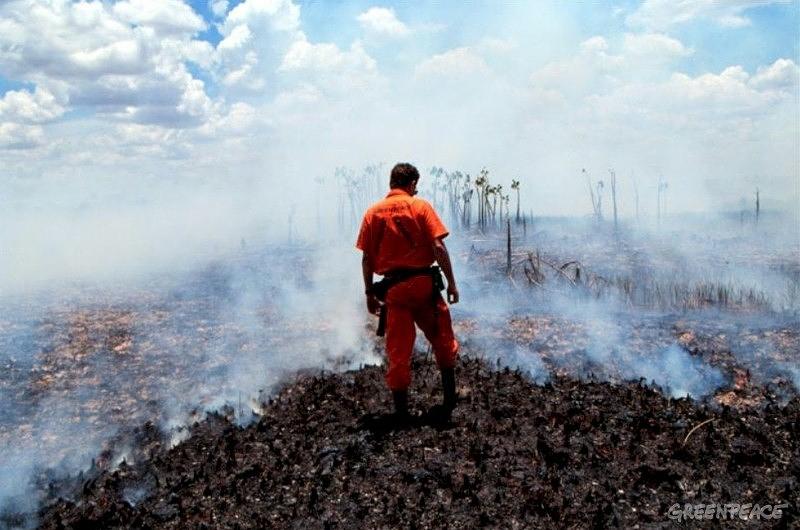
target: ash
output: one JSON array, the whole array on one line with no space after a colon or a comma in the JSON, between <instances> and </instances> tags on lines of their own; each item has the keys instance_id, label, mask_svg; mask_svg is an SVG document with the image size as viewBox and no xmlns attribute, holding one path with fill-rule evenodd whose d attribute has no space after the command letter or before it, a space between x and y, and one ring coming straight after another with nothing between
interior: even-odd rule
<instances>
[{"instance_id":1,"label":"ash","mask_svg":"<svg viewBox=\"0 0 800 530\"><path fill-rule=\"evenodd\" d=\"M552 527L672 527L667 515L670 505L703 501L796 503L798 498L800 401L796 397L783 407L772 405L742 415L729 408L702 406L689 399L669 399L659 392L636 384L587 383L557 376L543 386L533 384L521 371L497 370L475 358L463 359L459 371L462 398L450 425L429 424L422 417L418 424L403 430L381 429L362 421L365 415L388 407L381 368L372 367L340 374L302 376L288 383L267 406L258 422L243 429L219 414L193 425L191 438L173 449L150 440L148 461L101 474L82 484L76 501L59 501L42 512L41 528L305 528L400 527L428 528L494 526L509 528ZM423 410L438 398L438 372L428 360L416 360L412 409ZM130 490L147 481L150 494L138 503L130 502ZM789 528L798 523L797 511L790 509L779 522ZM725 521L726 527L748 527L748 521Z\"/></svg>"}]
</instances>

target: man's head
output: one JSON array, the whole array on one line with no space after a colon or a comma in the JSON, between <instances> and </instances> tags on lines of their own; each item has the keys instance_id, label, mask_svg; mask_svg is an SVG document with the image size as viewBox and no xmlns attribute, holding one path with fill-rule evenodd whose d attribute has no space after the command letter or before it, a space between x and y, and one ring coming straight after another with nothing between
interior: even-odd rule
<instances>
[{"instance_id":1,"label":"man's head","mask_svg":"<svg viewBox=\"0 0 800 530\"><path fill-rule=\"evenodd\" d=\"M404 189L413 195L416 193L416 184L420 177L419 173L416 167L408 163L398 163L393 168L390 175L390 189L400 188Z\"/></svg>"}]
</instances>

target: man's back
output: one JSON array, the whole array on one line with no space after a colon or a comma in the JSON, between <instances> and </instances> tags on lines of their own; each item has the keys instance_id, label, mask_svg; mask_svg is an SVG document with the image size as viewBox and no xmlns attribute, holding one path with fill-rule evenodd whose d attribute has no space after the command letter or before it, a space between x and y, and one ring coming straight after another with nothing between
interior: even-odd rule
<instances>
[{"instance_id":1,"label":"man's back","mask_svg":"<svg viewBox=\"0 0 800 530\"><path fill-rule=\"evenodd\" d=\"M367 210L362 223L356 246L363 251L373 260L372 266L374 271L382 275L391 270L426 267L434 263L433 243L436 239L444 237L449 233L430 204L426 201L413 197L403 190L393 189L385 198L377 202Z\"/></svg>"},{"instance_id":2,"label":"man's back","mask_svg":"<svg viewBox=\"0 0 800 530\"><path fill-rule=\"evenodd\" d=\"M386 349L388 363L386 377L387 385L391 389L395 406L395 418L400 422L408 422L408 389L411 379L411 356L416 335L416 325L420 327L431 342L436 360L442 374L443 402L435 407L433 416L448 422L457 400L455 385L455 368L459 345L454 336L448 306L440 293L440 283L436 281L440 270L429 266L436 260L448 282L447 289L448 300L454 304L459 299L448 251L442 239L449 234L431 205L426 201L414 198L419 177L418 169L407 163L397 163L391 171L389 194L367 210L360 229L356 246L363 251L361 263L368 312L380 315L381 322L385 322ZM375 272L385 277L377 284L373 284Z\"/></svg>"}]
</instances>

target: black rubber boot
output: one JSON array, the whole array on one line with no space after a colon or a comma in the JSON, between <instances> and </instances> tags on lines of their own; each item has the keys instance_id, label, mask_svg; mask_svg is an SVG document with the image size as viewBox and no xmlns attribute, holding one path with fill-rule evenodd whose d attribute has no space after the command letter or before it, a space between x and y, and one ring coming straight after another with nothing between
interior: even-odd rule
<instances>
[{"instance_id":1,"label":"black rubber boot","mask_svg":"<svg viewBox=\"0 0 800 530\"><path fill-rule=\"evenodd\" d=\"M457 397L456 394L455 373L453 368L441 369L441 373L443 392L443 400L442 404L433 406L428 412L428 420L435 425L445 425L450 423L452 413L456 406Z\"/></svg>"},{"instance_id":2,"label":"black rubber boot","mask_svg":"<svg viewBox=\"0 0 800 530\"><path fill-rule=\"evenodd\" d=\"M392 391L395 410L394 414L397 419L406 419L409 417L408 406L408 394L407 390Z\"/></svg>"},{"instance_id":3,"label":"black rubber boot","mask_svg":"<svg viewBox=\"0 0 800 530\"><path fill-rule=\"evenodd\" d=\"M394 406L394 412L390 413L372 414L366 414L359 420L358 424L359 428L363 428L381 435L398 430L405 430L414 426L415 422L408 409L408 394L407 390L401 390L399 391L392 391Z\"/></svg>"},{"instance_id":4,"label":"black rubber boot","mask_svg":"<svg viewBox=\"0 0 800 530\"><path fill-rule=\"evenodd\" d=\"M441 375L443 391L443 408L452 411L456 406L457 397L456 394L456 389L455 372L454 368L446 368L441 370Z\"/></svg>"}]
</instances>

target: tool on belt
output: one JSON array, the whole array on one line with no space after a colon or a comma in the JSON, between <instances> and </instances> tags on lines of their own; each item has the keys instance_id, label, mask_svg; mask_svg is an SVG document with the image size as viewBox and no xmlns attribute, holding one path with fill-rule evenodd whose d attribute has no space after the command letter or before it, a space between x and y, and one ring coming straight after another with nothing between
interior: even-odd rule
<instances>
[{"instance_id":1,"label":"tool on belt","mask_svg":"<svg viewBox=\"0 0 800 530\"><path fill-rule=\"evenodd\" d=\"M431 298L435 308L439 294L445 287L439 265L421 268L397 269L387 272L381 280L373 284L368 292L376 297L379 301L384 302L380 307L378 329L377 327L376 335L381 337L385 335L386 322L387 318L387 307L385 303L385 299L389 289L395 285L416 276L427 275L431 276L433 283L432 296Z\"/></svg>"}]
</instances>

